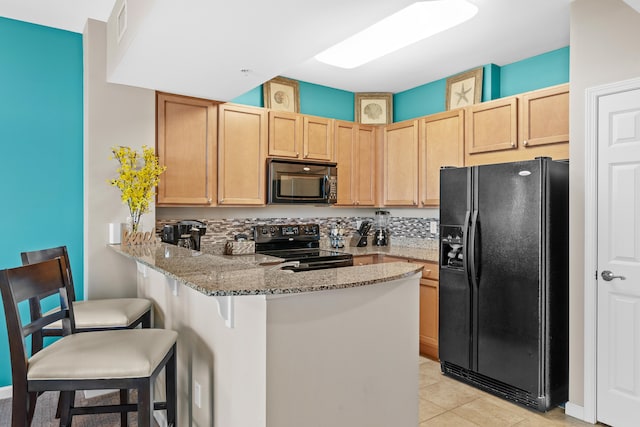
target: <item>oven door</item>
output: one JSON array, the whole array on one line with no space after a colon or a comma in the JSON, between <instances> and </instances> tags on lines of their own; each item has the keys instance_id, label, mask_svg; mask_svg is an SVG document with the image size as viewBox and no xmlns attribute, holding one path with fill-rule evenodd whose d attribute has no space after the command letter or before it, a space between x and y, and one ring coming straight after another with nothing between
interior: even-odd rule
<instances>
[{"instance_id":1,"label":"oven door","mask_svg":"<svg viewBox=\"0 0 640 427\"><path fill-rule=\"evenodd\" d=\"M269 159L268 171L268 204L326 204L335 203L337 196L336 169L335 164L321 164Z\"/></svg>"}]
</instances>

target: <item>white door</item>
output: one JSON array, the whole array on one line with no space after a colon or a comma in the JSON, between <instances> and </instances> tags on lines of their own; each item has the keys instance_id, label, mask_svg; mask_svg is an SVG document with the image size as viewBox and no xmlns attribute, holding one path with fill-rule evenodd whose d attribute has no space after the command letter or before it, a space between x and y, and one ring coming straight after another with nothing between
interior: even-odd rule
<instances>
[{"instance_id":1,"label":"white door","mask_svg":"<svg viewBox=\"0 0 640 427\"><path fill-rule=\"evenodd\" d=\"M597 308L597 420L616 427L637 426L640 419L640 89L600 96L598 104L598 184L597 283L598 289Z\"/></svg>"}]
</instances>

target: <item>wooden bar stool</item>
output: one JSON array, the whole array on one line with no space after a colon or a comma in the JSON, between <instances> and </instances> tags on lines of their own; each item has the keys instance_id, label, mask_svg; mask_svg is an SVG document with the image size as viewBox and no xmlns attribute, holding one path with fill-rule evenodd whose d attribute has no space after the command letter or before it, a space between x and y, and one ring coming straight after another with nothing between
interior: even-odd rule
<instances>
[{"instance_id":1,"label":"wooden bar stool","mask_svg":"<svg viewBox=\"0 0 640 427\"><path fill-rule=\"evenodd\" d=\"M76 301L68 253L66 246L58 247L21 253L23 265L30 264L59 257L64 257L67 266L70 286L66 293L74 304L74 313L77 332L130 328L134 328L140 325L144 328L151 328L151 312L152 306L151 301L141 298L123 298ZM44 336L62 336L61 326L58 321L44 331Z\"/></svg>"},{"instance_id":2,"label":"wooden bar stool","mask_svg":"<svg viewBox=\"0 0 640 427\"><path fill-rule=\"evenodd\" d=\"M12 368L12 427L30 426L33 418L37 397L43 391L60 391L62 407L60 426L70 426L74 415L85 414L137 412L139 427L149 427L153 424L153 410L166 410L168 425L174 427L176 420L176 332L162 329L129 329L76 333L74 321L73 304L67 292L70 286L67 266L64 257L0 271L0 287L6 319ZM92 390L97 389L137 389L138 401L134 404L85 407L74 407L73 397L76 390ZM58 321L62 323L63 337L45 348L41 346L43 331L46 326ZM166 402L153 402L153 390L155 379L164 368L166 377L165 383ZM59 309L43 315L40 307L41 299L58 295L60 303ZM19 311L19 303L29 301L31 317L29 323L23 324ZM32 346L33 355L28 357L25 340L29 335L37 343Z\"/></svg>"},{"instance_id":3,"label":"wooden bar stool","mask_svg":"<svg viewBox=\"0 0 640 427\"><path fill-rule=\"evenodd\" d=\"M76 301L72 275L68 253L66 245L52 248L25 252L21 253L23 265L31 264L60 257L64 258L68 270L69 284L67 295L74 304L74 318L77 332L81 332L135 328L139 325L143 328L151 328L152 301L141 298L122 298ZM63 336L62 322L58 321L47 326L43 331L42 336ZM125 404L128 400L128 390L122 389L120 393L120 403ZM122 416L122 424L126 426L126 412ZM61 405L56 415L60 415ZM41 341L38 345L42 345Z\"/></svg>"}]
</instances>

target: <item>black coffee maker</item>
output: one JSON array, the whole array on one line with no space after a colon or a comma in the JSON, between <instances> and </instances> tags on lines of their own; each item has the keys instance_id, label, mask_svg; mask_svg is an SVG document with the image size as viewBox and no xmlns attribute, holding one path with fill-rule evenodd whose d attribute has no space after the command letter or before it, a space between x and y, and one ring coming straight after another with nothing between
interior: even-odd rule
<instances>
[{"instance_id":1,"label":"black coffee maker","mask_svg":"<svg viewBox=\"0 0 640 427\"><path fill-rule=\"evenodd\" d=\"M164 225L161 234L161 240L164 242L191 249L200 251L201 245L201 236L206 233L206 226L203 222L195 220L183 220L173 224Z\"/></svg>"}]
</instances>

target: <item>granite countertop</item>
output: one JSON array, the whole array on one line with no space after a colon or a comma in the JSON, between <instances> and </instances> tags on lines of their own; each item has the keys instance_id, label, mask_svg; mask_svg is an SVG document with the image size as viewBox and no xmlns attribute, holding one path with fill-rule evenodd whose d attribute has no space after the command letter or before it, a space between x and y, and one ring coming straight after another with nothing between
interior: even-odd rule
<instances>
[{"instance_id":1,"label":"granite countertop","mask_svg":"<svg viewBox=\"0 0 640 427\"><path fill-rule=\"evenodd\" d=\"M231 256L217 255L195 251L164 243L127 246L117 245L109 245L115 252L135 260L207 295L214 296L287 294L355 287L385 282L409 276L421 271L422 267L409 263L389 263L299 272L294 273L273 268L281 259L258 254Z\"/></svg>"},{"instance_id":2,"label":"granite countertop","mask_svg":"<svg viewBox=\"0 0 640 427\"><path fill-rule=\"evenodd\" d=\"M430 262L438 262L439 258L439 241L436 239L423 239L394 237L389 246L376 246L372 244L373 240L369 239L368 246L362 247L350 246L334 249L340 252L350 253L354 256L379 255L385 255L406 258L419 261ZM321 245L326 248L330 248L328 240L322 240Z\"/></svg>"}]
</instances>

